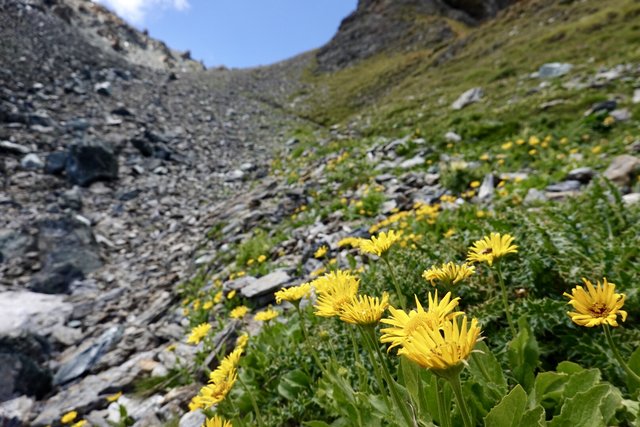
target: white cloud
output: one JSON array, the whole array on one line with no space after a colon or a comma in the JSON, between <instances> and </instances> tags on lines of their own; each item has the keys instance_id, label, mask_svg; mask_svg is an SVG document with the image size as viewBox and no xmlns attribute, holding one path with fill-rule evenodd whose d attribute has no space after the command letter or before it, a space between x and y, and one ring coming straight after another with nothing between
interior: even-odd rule
<instances>
[{"instance_id":1,"label":"white cloud","mask_svg":"<svg viewBox=\"0 0 640 427\"><path fill-rule=\"evenodd\" d=\"M113 9L119 16L135 24L142 24L148 12L155 9L173 8L179 11L183 11L189 8L189 0L93 0Z\"/></svg>"}]
</instances>

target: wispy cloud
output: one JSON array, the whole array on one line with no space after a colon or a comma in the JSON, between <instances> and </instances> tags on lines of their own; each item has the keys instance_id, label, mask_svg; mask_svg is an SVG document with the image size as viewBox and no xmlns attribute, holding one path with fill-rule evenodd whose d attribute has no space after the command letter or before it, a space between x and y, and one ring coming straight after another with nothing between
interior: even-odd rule
<instances>
[{"instance_id":1,"label":"wispy cloud","mask_svg":"<svg viewBox=\"0 0 640 427\"><path fill-rule=\"evenodd\" d=\"M189 0L93 0L108 7L109 7L117 13L121 17L135 24L142 24L144 21L147 14L151 11L160 8L170 8L182 11L189 8Z\"/></svg>"}]
</instances>

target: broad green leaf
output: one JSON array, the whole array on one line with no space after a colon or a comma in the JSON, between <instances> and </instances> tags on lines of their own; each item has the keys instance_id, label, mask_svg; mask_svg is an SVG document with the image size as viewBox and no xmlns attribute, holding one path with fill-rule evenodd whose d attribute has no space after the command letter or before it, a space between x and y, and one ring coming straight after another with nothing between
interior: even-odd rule
<instances>
[{"instance_id":1,"label":"broad green leaf","mask_svg":"<svg viewBox=\"0 0 640 427\"><path fill-rule=\"evenodd\" d=\"M569 361L563 361L558 364L558 365L556 370L559 372L568 374L572 374L580 372L584 370L579 364Z\"/></svg>"},{"instance_id":2,"label":"broad green leaf","mask_svg":"<svg viewBox=\"0 0 640 427\"><path fill-rule=\"evenodd\" d=\"M584 370L570 376L564 388L563 395L565 399L573 397L579 392L583 392L588 390L600 382L601 375L599 369L590 369L588 370Z\"/></svg>"},{"instance_id":3,"label":"broad green leaf","mask_svg":"<svg viewBox=\"0 0 640 427\"><path fill-rule=\"evenodd\" d=\"M549 424L549 427L604 427L606 424L600 408L600 404L610 391L610 386L606 384L599 384L586 391L578 393L573 397L566 400L561 410L560 414L554 417Z\"/></svg>"},{"instance_id":4,"label":"broad green leaf","mask_svg":"<svg viewBox=\"0 0 640 427\"><path fill-rule=\"evenodd\" d=\"M505 394L507 390L507 382L504 376L503 370L496 358L484 342L479 342L475 348L476 351L472 354L469 360L469 370L471 373L481 384L494 385L501 395Z\"/></svg>"},{"instance_id":5,"label":"broad green leaf","mask_svg":"<svg viewBox=\"0 0 640 427\"><path fill-rule=\"evenodd\" d=\"M564 388L570 377L569 375L563 373L551 372L543 372L536 376L534 388L530 396L530 406L541 405L545 408L551 408L560 404Z\"/></svg>"},{"instance_id":6,"label":"broad green leaf","mask_svg":"<svg viewBox=\"0 0 640 427\"><path fill-rule=\"evenodd\" d=\"M421 368L416 364L412 362L405 357L400 357L398 373L400 384L404 386L412 398L413 406L417 407L418 414L422 420L431 421L427 395L429 391L428 385L433 375L428 370Z\"/></svg>"},{"instance_id":7,"label":"broad green leaf","mask_svg":"<svg viewBox=\"0 0 640 427\"><path fill-rule=\"evenodd\" d=\"M621 392L616 388L610 385L610 390L609 392L602 401L600 406L601 412L605 421L608 424L610 420L614 417L618 409L622 408L622 397Z\"/></svg>"},{"instance_id":8,"label":"broad green leaf","mask_svg":"<svg viewBox=\"0 0 640 427\"><path fill-rule=\"evenodd\" d=\"M631 370L640 376L640 347L638 347L632 354L628 362L628 365ZM633 393L640 389L640 384L633 380L631 377L627 376L627 380L626 380L630 393L634 394Z\"/></svg>"},{"instance_id":9,"label":"broad green leaf","mask_svg":"<svg viewBox=\"0 0 640 427\"><path fill-rule=\"evenodd\" d=\"M523 316L518 321L519 331L515 338L509 343L508 350L508 356L513 374L518 383L523 386L525 390L530 390L533 386L535 378L534 372L539 363L539 350L537 342L527 322L527 318Z\"/></svg>"},{"instance_id":10,"label":"broad green leaf","mask_svg":"<svg viewBox=\"0 0 640 427\"><path fill-rule=\"evenodd\" d=\"M521 427L546 427L547 425L545 418L545 411L543 407L538 405L531 409L525 412L522 418L521 423Z\"/></svg>"},{"instance_id":11,"label":"broad green leaf","mask_svg":"<svg viewBox=\"0 0 640 427\"><path fill-rule=\"evenodd\" d=\"M311 421L309 421L303 422L303 425L307 427L332 427L331 425L323 421L315 420Z\"/></svg>"},{"instance_id":12,"label":"broad green leaf","mask_svg":"<svg viewBox=\"0 0 640 427\"><path fill-rule=\"evenodd\" d=\"M508 395L503 398L499 404L494 407L484 419L486 427L517 427L521 426L521 422L527 402L527 395L522 386L517 385Z\"/></svg>"}]
</instances>

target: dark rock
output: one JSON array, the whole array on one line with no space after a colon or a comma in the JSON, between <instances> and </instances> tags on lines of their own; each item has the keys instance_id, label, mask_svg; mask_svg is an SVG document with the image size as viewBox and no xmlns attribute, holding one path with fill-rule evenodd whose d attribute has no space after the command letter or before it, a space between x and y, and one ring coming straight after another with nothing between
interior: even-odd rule
<instances>
[{"instance_id":1,"label":"dark rock","mask_svg":"<svg viewBox=\"0 0 640 427\"><path fill-rule=\"evenodd\" d=\"M592 105L590 109L585 112L585 116L602 112L608 112L617 109L617 100L609 100L607 101L599 102Z\"/></svg>"},{"instance_id":2,"label":"dark rock","mask_svg":"<svg viewBox=\"0 0 640 427\"><path fill-rule=\"evenodd\" d=\"M51 153L47 156L45 161L44 172L48 174L58 175L62 173L65 169L67 158L67 152L58 151Z\"/></svg>"},{"instance_id":3,"label":"dark rock","mask_svg":"<svg viewBox=\"0 0 640 427\"><path fill-rule=\"evenodd\" d=\"M64 384L80 376L86 372L106 353L122 338L123 330L122 326L114 326L103 333L92 345L76 354L73 358L61 366L54 376L53 383L55 385Z\"/></svg>"},{"instance_id":4,"label":"dark rock","mask_svg":"<svg viewBox=\"0 0 640 427\"><path fill-rule=\"evenodd\" d=\"M87 186L96 181L103 180L115 180L118 176L118 163L117 158L110 146L105 143L98 141L84 141L70 146L66 166L66 171L68 179L71 183L83 186Z\"/></svg>"},{"instance_id":5,"label":"dark rock","mask_svg":"<svg viewBox=\"0 0 640 427\"><path fill-rule=\"evenodd\" d=\"M46 111L35 111L37 112L27 114L26 119L27 124L32 125L36 125L46 127L51 127L56 124Z\"/></svg>"},{"instance_id":6,"label":"dark rock","mask_svg":"<svg viewBox=\"0 0 640 427\"><path fill-rule=\"evenodd\" d=\"M6 336L0 337L0 402L22 395L35 396L40 399L51 390L52 380L51 372L43 366L50 351L47 342L41 338L30 334L26 334L16 337Z\"/></svg>"},{"instance_id":7,"label":"dark rock","mask_svg":"<svg viewBox=\"0 0 640 427\"><path fill-rule=\"evenodd\" d=\"M107 81L95 84L94 88L95 92L101 95L106 96L110 96L111 94L111 83Z\"/></svg>"},{"instance_id":8,"label":"dark rock","mask_svg":"<svg viewBox=\"0 0 640 427\"><path fill-rule=\"evenodd\" d=\"M41 293L50 294L64 294L69 293L71 283L76 280L81 280L85 278L83 272L71 264L64 264L64 265L53 267L37 274L28 286L30 290Z\"/></svg>"},{"instance_id":9,"label":"dark rock","mask_svg":"<svg viewBox=\"0 0 640 427\"><path fill-rule=\"evenodd\" d=\"M121 106L111 110L111 114L123 116L132 116L134 115L130 110L123 106Z\"/></svg>"},{"instance_id":10,"label":"dark rock","mask_svg":"<svg viewBox=\"0 0 640 427\"><path fill-rule=\"evenodd\" d=\"M83 118L79 118L77 119L69 120L69 121L65 123L65 128L71 131L76 131L83 132L87 130L91 126L88 120L87 120Z\"/></svg>"},{"instance_id":11,"label":"dark rock","mask_svg":"<svg viewBox=\"0 0 640 427\"><path fill-rule=\"evenodd\" d=\"M562 182L550 185L546 189L547 192L564 192L579 191L582 185L581 181L573 180L562 181Z\"/></svg>"},{"instance_id":12,"label":"dark rock","mask_svg":"<svg viewBox=\"0 0 640 427\"><path fill-rule=\"evenodd\" d=\"M154 150L153 145L148 141L143 139L137 138L135 138L131 140L132 145L144 156L146 157L150 157L154 154Z\"/></svg>"},{"instance_id":13,"label":"dark rock","mask_svg":"<svg viewBox=\"0 0 640 427\"><path fill-rule=\"evenodd\" d=\"M17 258L22 256L34 247L35 242L32 236L24 230L0 230L0 255L2 258L7 260Z\"/></svg>"},{"instance_id":14,"label":"dark rock","mask_svg":"<svg viewBox=\"0 0 640 427\"><path fill-rule=\"evenodd\" d=\"M570 180L580 181L581 183L586 184L590 182L596 174L594 170L588 167L582 167L573 170L569 172L565 179Z\"/></svg>"},{"instance_id":15,"label":"dark rock","mask_svg":"<svg viewBox=\"0 0 640 427\"><path fill-rule=\"evenodd\" d=\"M37 245L44 271L54 271L59 267L69 264L86 274L100 267L102 263L99 253L99 249L90 227L78 220L70 217L63 217L58 219L43 219L37 223L38 230Z\"/></svg>"},{"instance_id":16,"label":"dark rock","mask_svg":"<svg viewBox=\"0 0 640 427\"><path fill-rule=\"evenodd\" d=\"M129 201L134 199L138 197L142 192L142 190L138 189L133 189L135 190L128 191L118 196L118 200L123 201Z\"/></svg>"}]
</instances>

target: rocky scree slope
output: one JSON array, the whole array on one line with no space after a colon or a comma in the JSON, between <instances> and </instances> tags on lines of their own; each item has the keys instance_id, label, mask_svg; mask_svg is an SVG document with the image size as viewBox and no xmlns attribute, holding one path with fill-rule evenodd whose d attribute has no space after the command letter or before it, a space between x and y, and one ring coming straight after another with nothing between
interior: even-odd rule
<instances>
[{"instance_id":1,"label":"rocky scree slope","mask_svg":"<svg viewBox=\"0 0 640 427\"><path fill-rule=\"evenodd\" d=\"M213 215L229 194L241 192L254 180L265 176L271 148L298 119L250 95L259 87L264 93L285 93L289 86L274 79L300 70L299 58L258 79L252 72L202 71L196 63L176 56L161 44L125 26L118 18L88 1L0 1L0 257L0 421L46 426L71 407L85 411L106 406L105 393L127 389L137 377L158 367L156 349L163 343L183 337L181 318L171 308L176 295L170 291L193 270L193 257ZM177 412L176 403L170 397L162 404L170 414Z\"/></svg>"}]
</instances>

